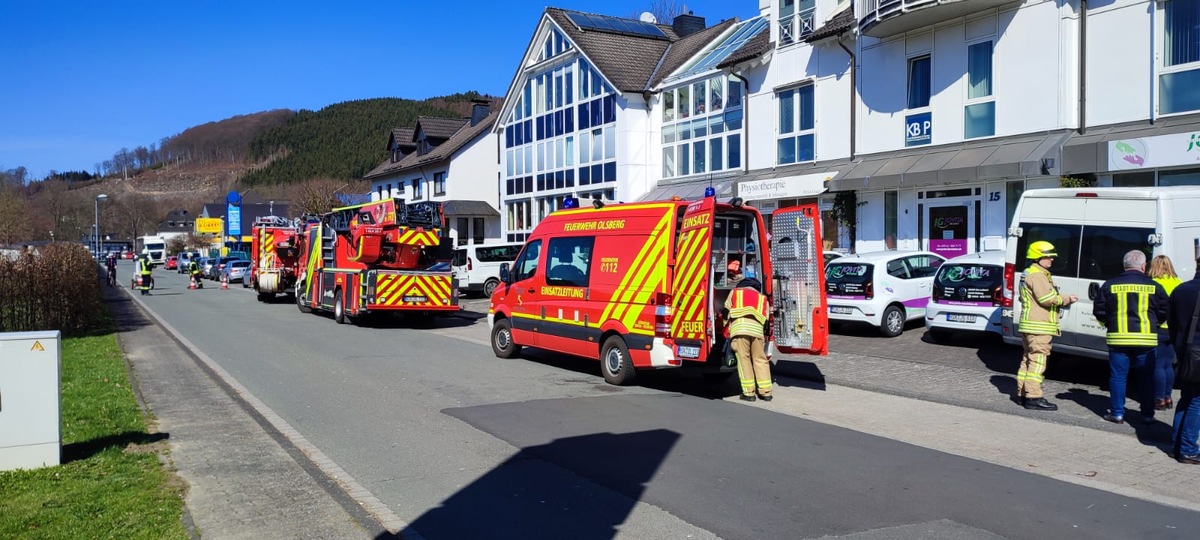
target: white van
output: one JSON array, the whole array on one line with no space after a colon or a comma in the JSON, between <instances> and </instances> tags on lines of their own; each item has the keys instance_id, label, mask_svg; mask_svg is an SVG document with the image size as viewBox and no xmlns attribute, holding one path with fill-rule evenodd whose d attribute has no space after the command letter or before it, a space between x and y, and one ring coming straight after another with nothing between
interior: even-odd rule
<instances>
[{"instance_id":1,"label":"white van","mask_svg":"<svg viewBox=\"0 0 1200 540\"><path fill-rule=\"evenodd\" d=\"M1150 258L1162 254L1169 256L1184 281L1193 278L1200 253L1200 186L1170 187L1041 189L1024 192L1013 217L1006 253L1004 307L1002 312L1004 341L1013 344L1022 343L1014 319L1021 311L1019 290L1024 274L1030 263L1024 256L1029 244L1041 240L1052 242L1058 254L1051 269L1052 279L1061 294L1078 296L1080 302L1059 310L1061 335L1052 341L1054 350L1099 359L1107 359L1106 328L1092 316L1093 303L1102 282L1123 273L1122 257L1130 250L1141 249Z\"/></svg>"},{"instance_id":2,"label":"white van","mask_svg":"<svg viewBox=\"0 0 1200 540\"><path fill-rule=\"evenodd\" d=\"M483 297L490 298L493 291L500 282L499 269L501 264L514 262L524 244L518 243L506 243L504 244L487 244L462 246L455 249L452 266L458 281L458 289L473 293L482 293Z\"/></svg>"}]
</instances>

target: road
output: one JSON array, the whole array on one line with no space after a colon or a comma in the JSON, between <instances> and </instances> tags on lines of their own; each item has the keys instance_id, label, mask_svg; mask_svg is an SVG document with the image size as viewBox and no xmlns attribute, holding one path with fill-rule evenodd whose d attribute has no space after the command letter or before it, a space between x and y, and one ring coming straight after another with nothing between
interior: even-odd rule
<instances>
[{"instance_id":1,"label":"road","mask_svg":"<svg viewBox=\"0 0 1200 540\"><path fill-rule=\"evenodd\" d=\"M426 538L826 538L1193 538L1200 514L1127 497L776 412L768 406L745 406L723 399L737 394L733 385L714 387L677 372L646 373L635 387L605 385L594 362L532 352L520 359L502 360L491 355L484 321L469 317L442 318L433 330L401 325L341 326L327 317L302 314L289 303L261 304L237 283L224 291L211 281L201 290L187 290L183 275L160 271L147 305Z\"/></svg>"}]
</instances>

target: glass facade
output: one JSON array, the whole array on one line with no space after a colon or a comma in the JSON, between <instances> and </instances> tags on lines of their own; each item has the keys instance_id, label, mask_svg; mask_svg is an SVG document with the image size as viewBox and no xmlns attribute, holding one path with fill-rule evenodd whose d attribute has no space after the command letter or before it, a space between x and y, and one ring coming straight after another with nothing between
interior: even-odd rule
<instances>
[{"instance_id":1,"label":"glass facade","mask_svg":"<svg viewBox=\"0 0 1200 540\"><path fill-rule=\"evenodd\" d=\"M813 85L798 87L777 92L778 118L777 165L815 161L815 98Z\"/></svg>"},{"instance_id":2,"label":"glass facade","mask_svg":"<svg viewBox=\"0 0 1200 540\"><path fill-rule=\"evenodd\" d=\"M662 91L662 178L672 178L737 169L741 167L741 141L743 126L743 103L741 82L721 74L707 79L692 82Z\"/></svg>"}]
</instances>

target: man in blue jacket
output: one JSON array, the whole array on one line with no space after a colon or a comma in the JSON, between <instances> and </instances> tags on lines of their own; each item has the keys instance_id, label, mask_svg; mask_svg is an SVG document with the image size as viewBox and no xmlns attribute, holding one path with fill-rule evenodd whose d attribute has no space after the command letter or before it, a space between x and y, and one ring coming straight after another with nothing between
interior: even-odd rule
<instances>
[{"instance_id":1,"label":"man in blue jacket","mask_svg":"<svg viewBox=\"0 0 1200 540\"><path fill-rule=\"evenodd\" d=\"M1118 424L1124 423L1127 377L1131 366L1139 372L1139 380L1143 391L1138 393L1143 422L1152 423L1155 409L1152 394L1153 364L1150 357L1157 344L1157 329L1169 314L1169 298L1164 288L1145 274L1146 254L1139 250L1130 250L1123 258L1124 273L1107 281L1101 286L1093 307L1093 314L1097 321L1104 323L1107 329L1106 340L1109 350L1110 372L1110 413L1104 416L1105 420Z\"/></svg>"},{"instance_id":2,"label":"man in blue jacket","mask_svg":"<svg viewBox=\"0 0 1200 540\"><path fill-rule=\"evenodd\" d=\"M1200 464L1200 445L1197 440L1200 436L1200 383L1180 380L1181 396L1174 418L1173 455L1181 464ZM1176 287L1171 295L1169 323L1170 343L1174 347L1181 366L1189 359L1190 350L1194 344L1200 344L1200 339L1190 333L1193 317L1197 303L1200 299L1200 259L1197 259L1197 270L1196 277Z\"/></svg>"}]
</instances>

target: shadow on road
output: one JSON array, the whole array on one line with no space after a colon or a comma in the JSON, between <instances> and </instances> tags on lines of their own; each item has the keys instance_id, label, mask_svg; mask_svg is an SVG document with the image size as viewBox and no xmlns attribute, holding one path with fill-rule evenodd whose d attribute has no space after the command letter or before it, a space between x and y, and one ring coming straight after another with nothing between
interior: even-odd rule
<instances>
[{"instance_id":1,"label":"shadow on road","mask_svg":"<svg viewBox=\"0 0 1200 540\"><path fill-rule=\"evenodd\" d=\"M624 434L603 433L559 439L544 445L527 447L419 517L399 536L407 537L415 531L428 538L452 538L589 539L600 540L613 538L643 495L648 484L681 436L674 432L661 429ZM595 490L582 485L580 477L614 492L620 496L597 496ZM394 538L388 535L376 538Z\"/></svg>"}]
</instances>

